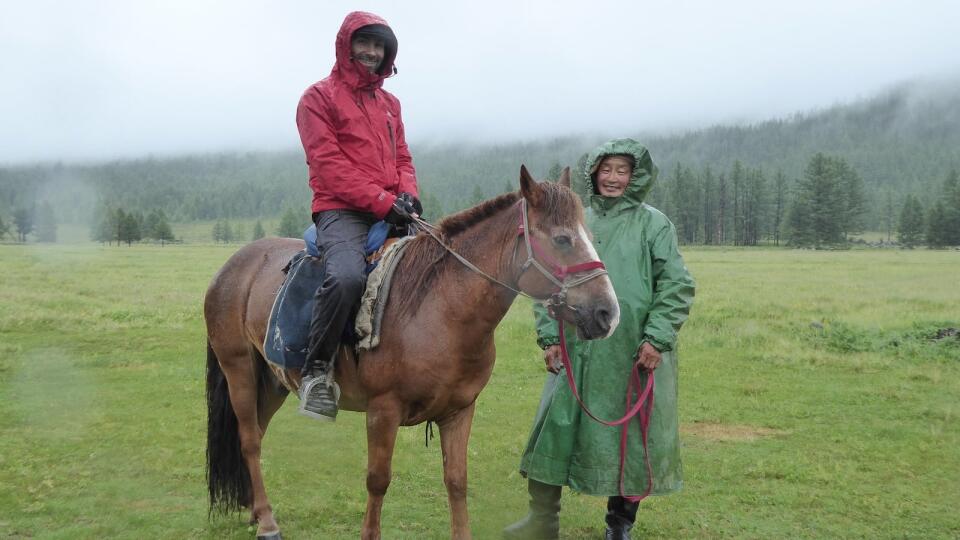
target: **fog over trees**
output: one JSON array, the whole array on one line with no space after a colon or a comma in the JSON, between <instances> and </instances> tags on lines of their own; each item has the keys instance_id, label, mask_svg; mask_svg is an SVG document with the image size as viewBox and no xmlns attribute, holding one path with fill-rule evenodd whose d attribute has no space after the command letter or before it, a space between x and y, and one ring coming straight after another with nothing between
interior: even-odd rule
<instances>
[{"instance_id":1,"label":"fog over trees","mask_svg":"<svg viewBox=\"0 0 960 540\"><path fill-rule=\"evenodd\" d=\"M960 166L960 85L948 89L909 84L860 102L750 125L712 127L675 135L619 133L614 136L633 136L648 146L662 173L647 200L674 220L682 243L737 245L780 244L817 246L838 244L863 231L882 232L889 239L903 230L903 210L909 202L907 239L938 246L960 244L960 196L956 172ZM0 168L0 232L9 240L56 240L56 223L90 228L92 239L104 242L132 242L147 238L167 242L172 235L155 229L160 214L164 223L220 222L220 232L212 231L211 240L222 241L230 220L282 219L279 229L262 233L298 236L309 219L310 196L302 150L281 152L224 153L79 164L48 163ZM427 219L434 220L516 187L521 162L542 178L554 178L565 165L582 171L586 153L606 137L567 136L544 140L481 145L450 142L438 145L411 144ZM231 230L230 241L250 241L249 223L241 235ZM925 224L918 234L913 230L917 207Z\"/></svg>"}]
</instances>

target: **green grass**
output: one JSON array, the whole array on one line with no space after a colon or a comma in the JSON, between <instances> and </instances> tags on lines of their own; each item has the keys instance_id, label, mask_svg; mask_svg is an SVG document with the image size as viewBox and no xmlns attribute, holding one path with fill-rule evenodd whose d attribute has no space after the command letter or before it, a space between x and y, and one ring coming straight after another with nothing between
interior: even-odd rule
<instances>
[{"instance_id":1,"label":"green grass","mask_svg":"<svg viewBox=\"0 0 960 540\"><path fill-rule=\"evenodd\" d=\"M938 328L960 326L960 252L728 250L699 248L684 251L698 285L697 302L681 339L681 411L685 488L680 494L642 502L636 535L654 538L957 538L960 526L960 340L930 340ZM242 515L207 518L203 464L205 439L203 293L211 275L238 246L186 245L164 247L38 246L1 245L0 254L0 538L252 538ZM357 538L365 503L365 440L363 415L344 413L335 425L322 426L297 415L292 400L276 415L264 444L265 482L287 538ZM543 374L526 301L520 301L498 330L498 363L489 386L480 397L470 447L470 506L474 536L479 539L497 538L501 528L524 514L525 489L516 469L539 395ZM446 538L449 530L438 439L425 448L423 427L401 429L383 521L385 538ZM562 516L563 538L601 538L604 500L565 493Z\"/></svg>"}]
</instances>

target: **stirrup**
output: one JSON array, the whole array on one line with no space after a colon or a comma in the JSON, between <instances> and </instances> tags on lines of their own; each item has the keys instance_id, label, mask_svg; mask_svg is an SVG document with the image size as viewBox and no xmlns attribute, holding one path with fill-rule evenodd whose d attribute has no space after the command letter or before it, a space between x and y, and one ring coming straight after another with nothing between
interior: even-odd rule
<instances>
[{"instance_id":1,"label":"stirrup","mask_svg":"<svg viewBox=\"0 0 960 540\"><path fill-rule=\"evenodd\" d=\"M299 400L298 413L317 420L332 422L336 420L336 416L339 410L339 401L341 394L339 385L334 381L327 382L328 378L332 379L331 375L324 374L316 377L311 377L307 384L301 387L298 393ZM319 384L323 384L332 390L333 398L332 407L325 411L332 414L325 414L306 409L310 392Z\"/></svg>"}]
</instances>

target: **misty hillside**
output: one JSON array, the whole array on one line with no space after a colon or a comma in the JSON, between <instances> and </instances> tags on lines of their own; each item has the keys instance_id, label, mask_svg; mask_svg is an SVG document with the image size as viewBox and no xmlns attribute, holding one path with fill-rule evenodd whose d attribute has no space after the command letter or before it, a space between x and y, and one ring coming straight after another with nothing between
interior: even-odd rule
<instances>
[{"instance_id":1,"label":"misty hillside","mask_svg":"<svg viewBox=\"0 0 960 540\"><path fill-rule=\"evenodd\" d=\"M908 84L867 100L747 126L718 126L672 136L645 136L634 133L617 134L637 137L648 145L666 183L677 162L696 171L708 166L716 173L728 172L736 160L769 176L781 169L790 179L798 178L812 155L818 152L845 158L863 178L868 199L867 227L877 228L881 192L891 191L898 203L910 192L919 196L925 207L931 204L949 170L960 167L960 84ZM145 212L159 207L175 222L205 219L276 216L289 207L306 213L310 198L301 150L266 153L257 152L127 160L85 165L46 164L0 168L0 218L7 219L14 209L51 202L61 223L87 223L102 204ZM537 176L544 177L553 164L572 165L602 138L565 137L533 142L478 145L471 144L411 145L424 197L444 213L468 206L478 197L490 197L516 185L520 163L525 163Z\"/></svg>"}]
</instances>

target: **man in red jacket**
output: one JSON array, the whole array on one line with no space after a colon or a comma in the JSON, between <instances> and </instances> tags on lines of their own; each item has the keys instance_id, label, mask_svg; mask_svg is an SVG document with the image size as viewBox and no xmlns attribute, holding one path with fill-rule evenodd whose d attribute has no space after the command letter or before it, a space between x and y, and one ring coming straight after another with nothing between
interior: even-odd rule
<instances>
[{"instance_id":1,"label":"man in red jacket","mask_svg":"<svg viewBox=\"0 0 960 540\"><path fill-rule=\"evenodd\" d=\"M312 216L317 228L317 246L324 264L325 278L317 292L317 302L311 322L309 348L300 389L300 413L314 418L333 421L336 416L339 391L333 380L333 364L344 328L355 316L365 284L364 244L370 226L381 219L399 227L407 226L422 209L418 199L415 172L406 142L398 98L382 89L383 80L396 73L397 39L384 19L367 12L351 12L346 17L336 37L336 62L329 76L308 88L302 96L297 109L297 123L309 170L309 184L313 191Z\"/></svg>"}]
</instances>

